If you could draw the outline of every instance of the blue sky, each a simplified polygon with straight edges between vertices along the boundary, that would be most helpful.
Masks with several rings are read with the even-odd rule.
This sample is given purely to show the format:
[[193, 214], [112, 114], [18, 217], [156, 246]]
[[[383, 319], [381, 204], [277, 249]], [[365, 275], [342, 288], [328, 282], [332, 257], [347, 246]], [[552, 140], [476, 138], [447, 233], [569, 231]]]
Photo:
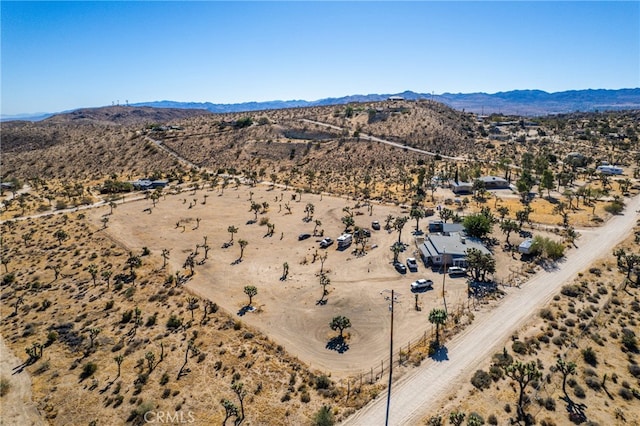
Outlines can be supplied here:
[[1, 114], [52, 112], [84, 107], [160, 100], [224, 103], [300, 99], [311, 100], [355, 94], [395, 93], [407, 90], [434, 94], [504, 91], [518, 89], [538, 89], [550, 92], [595, 88], [613, 89], [640, 87], [640, 2], [511, 1], [389, 2], [226, 2], [206, 1], [184, 2], [1, 2]]

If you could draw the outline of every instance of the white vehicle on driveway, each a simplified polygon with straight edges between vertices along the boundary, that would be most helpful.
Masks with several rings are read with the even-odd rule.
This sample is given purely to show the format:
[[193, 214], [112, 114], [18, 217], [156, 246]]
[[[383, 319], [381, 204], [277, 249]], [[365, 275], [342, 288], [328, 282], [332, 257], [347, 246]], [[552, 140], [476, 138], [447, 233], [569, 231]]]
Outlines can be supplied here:
[[433, 287], [433, 281], [428, 279], [419, 279], [411, 283], [411, 290], [413, 291], [425, 289], [429, 289]]

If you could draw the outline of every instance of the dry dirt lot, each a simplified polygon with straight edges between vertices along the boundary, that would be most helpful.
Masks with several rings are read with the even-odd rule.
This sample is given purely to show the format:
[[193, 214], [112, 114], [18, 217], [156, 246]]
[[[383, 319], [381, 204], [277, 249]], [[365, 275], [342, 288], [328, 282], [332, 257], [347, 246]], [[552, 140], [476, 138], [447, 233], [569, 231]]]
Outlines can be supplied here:
[[[318, 244], [319, 237], [298, 241], [299, 233], [312, 233], [315, 219], [321, 220], [325, 235], [336, 239], [344, 229], [341, 219], [345, 214], [342, 209], [348, 205], [355, 213], [355, 225], [369, 227], [372, 220], [379, 220], [383, 228], [386, 215], [409, 215], [398, 206], [374, 205], [371, 216], [366, 206], [354, 210], [356, 201], [314, 194], [302, 194], [301, 201], [292, 201], [293, 192], [260, 185], [256, 187], [227, 188], [222, 195], [216, 190], [185, 191], [161, 198], [154, 209], [150, 200], [119, 205], [110, 217], [106, 231], [136, 253], [147, 246], [160, 267], [162, 263], [160, 254], [163, 249], [171, 249], [168, 272], [180, 270], [183, 275], [189, 274], [183, 266], [186, 258], [205, 237], [211, 247], [206, 263], [195, 266], [195, 274], [187, 285], [193, 292], [214, 301], [230, 312], [236, 313], [249, 302], [242, 289], [247, 285], [255, 285], [259, 292], [252, 302], [258, 311], [243, 315], [242, 320], [262, 330], [292, 354], [312, 367], [342, 377], [378, 366], [387, 355], [390, 326], [388, 303], [380, 293], [387, 288], [400, 292], [394, 320], [394, 338], [399, 346], [432, 331], [427, 317], [430, 309], [442, 305], [442, 275], [420, 265], [418, 272], [401, 275], [391, 266], [392, 254], [389, 248], [398, 237], [397, 232], [373, 231], [367, 254], [358, 258], [348, 250], [338, 251], [335, 244], [327, 249], [328, 257], [324, 265], [330, 279], [328, 302], [324, 306], [316, 304], [323, 292], [319, 283], [320, 261], [312, 262], [314, 253], [325, 254]], [[352, 327], [347, 330], [349, 349], [342, 353], [326, 348], [326, 343], [337, 334], [329, 328], [329, 323], [335, 315], [344, 315], [351, 319]], [[446, 277], [447, 303], [450, 308], [466, 302], [466, 281], [462, 278], [451, 279]], [[258, 221], [266, 216], [275, 226], [274, 236], [266, 237], [267, 227], [248, 223], [254, 219], [250, 199], [258, 203], [268, 202], [269, 206], [267, 213], [257, 215]], [[410, 282], [421, 277], [434, 279], [434, 290], [418, 294], [421, 311], [415, 311], [415, 296], [410, 290]], [[403, 261], [415, 251], [412, 232], [416, 221], [408, 221], [401, 238], [409, 246], [399, 257]], [[231, 224], [239, 229], [230, 248], [221, 247], [231, 239], [227, 229]], [[314, 204], [313, 222], [304, 222], [306, 203]], [[91, 213], [97, 223], [110, 210], [106, 206]], [[248, 241], [241, 263], [233, 264], [240, 256], [239, 239]], [[284, 261], [289, 265], [288, 279], [281, 281]], [[202, 247], [196, 261], [203, 260]], [[286, 202], [293, 212], [287, 215]], [[428, 220], [422, 220], [421, 229], [426, 226]]]

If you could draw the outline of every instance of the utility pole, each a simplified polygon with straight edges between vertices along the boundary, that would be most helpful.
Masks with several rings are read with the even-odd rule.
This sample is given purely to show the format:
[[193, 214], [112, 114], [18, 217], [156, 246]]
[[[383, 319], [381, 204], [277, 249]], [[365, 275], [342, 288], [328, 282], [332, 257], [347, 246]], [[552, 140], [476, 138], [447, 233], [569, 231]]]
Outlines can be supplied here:
[[384, 294], [390, 292], [391, 296], [390, 297], [386, 295], [383, 297], [390, 302], [389, 309], [391, 313], [390, 342], [389, 379], [388, 384], [387, 401], [385, 422], [385, 426], [388, 426], [389, 422], [390, 403], [391, 395], [392, 380], [393, 358], [393, 327], [394, 307], [394, 303], [397, 302], [396, 297], [401, 295], [399, 294], [396, 295], [393, 289], [391, 290], [385, 289], [380, 293], [384, 295]]

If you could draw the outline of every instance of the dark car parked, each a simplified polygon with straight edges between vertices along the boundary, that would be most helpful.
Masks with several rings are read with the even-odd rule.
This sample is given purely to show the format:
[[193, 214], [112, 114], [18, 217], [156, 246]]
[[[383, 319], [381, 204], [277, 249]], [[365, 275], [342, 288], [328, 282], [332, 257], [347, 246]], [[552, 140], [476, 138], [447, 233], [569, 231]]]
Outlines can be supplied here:
[[305, 233], [298, 235], [298, 240], [303, 240], [307, 239], [311, 237], [311, 234]]

